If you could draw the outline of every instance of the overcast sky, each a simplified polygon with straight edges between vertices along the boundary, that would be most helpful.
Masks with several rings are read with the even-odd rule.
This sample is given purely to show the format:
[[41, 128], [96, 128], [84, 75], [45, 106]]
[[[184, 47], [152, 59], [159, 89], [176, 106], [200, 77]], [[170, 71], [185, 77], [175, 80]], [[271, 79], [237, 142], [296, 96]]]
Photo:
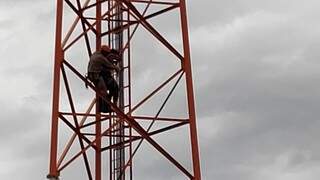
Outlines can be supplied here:
[[[320, 176], [320, 147], [318, 138], [320, 134], [319, 106], [320, 102], [320, 65], [319, 60], [320, 50], [320, 0], [314, 0], [195, 0], [188, 0], [188, 8], [197, 115], [203, 179], [235, 180], [317, 180]], [[52, 81], [55, 10], [55, 1], [41, 0], [0, 0], [0, 81], [1, 85], [0, 108], [0, 179], [16, 180], [25, 179], [44, 179], [48, 171]], [[147, 168], [147, 174], [138, 176], [142, 180], [150, 179], [150, 174], [173, 179], [180, 179], [173, 176], [175, 170], [164, 171], [165, 176], [160, 172], [156, 172], [155, 168], [166, 169], [166, 162], [154, 165], [157, 160], [154, 156], [143, 160], [145, 164], [140, 166]], [[139, 74], [137, 82], [144, 84], [143, 74]], [[178, 148], [174, 141], [168, 139], [172, 147]], [[174, 31], [168, 27], [169, 35], [174, 36]], [[143, 53], [137, 48], [138, 57]], [[152, 46], [139, 46], [145, 48], [152, 48]], [[170, 25], [176, 22], [168, 21]], [[78, 177], [75, 173], [71, 177]]]

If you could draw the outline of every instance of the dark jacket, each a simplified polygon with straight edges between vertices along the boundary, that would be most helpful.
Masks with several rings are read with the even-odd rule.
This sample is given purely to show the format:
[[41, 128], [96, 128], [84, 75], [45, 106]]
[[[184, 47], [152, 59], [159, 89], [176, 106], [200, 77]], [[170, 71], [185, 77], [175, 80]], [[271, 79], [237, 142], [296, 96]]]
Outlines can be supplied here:
[[112, 53], [110, 53], [106, 56], [105, 56], [99, 51], [94, 52], [90, 58], [90, 60], [88, 66], [88, 73], [100, 73], [103, 71], [109, 71], [111, 72], [118, 69], [118, 67], [112, 63], [115, 60], [119, 61], [121, 57]]

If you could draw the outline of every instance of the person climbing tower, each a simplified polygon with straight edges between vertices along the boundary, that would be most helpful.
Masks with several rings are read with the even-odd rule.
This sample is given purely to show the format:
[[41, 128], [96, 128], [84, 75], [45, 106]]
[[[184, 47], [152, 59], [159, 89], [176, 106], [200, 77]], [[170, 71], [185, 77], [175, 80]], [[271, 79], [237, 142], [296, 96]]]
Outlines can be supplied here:
[[[116, 75], [119, 73], [120, 69], [117, 64], [121, 61], [121, 57], [119, 52], [113, 49], [106, 45], [102, 45], [100, 49], [92, 54], [90, 58], [87, 71], [88, 71], [88, 78], [96, 87], [105, 98], [112, 102], [116, 105], [118, 100], [119, 88], [117, 81], [114, 79], [113, 74], [116, 73]], [[99, 98], [100, 112], [106, 112], [104, 113], [112, 112], [111, 106], [102, 99], [104, 98]]]

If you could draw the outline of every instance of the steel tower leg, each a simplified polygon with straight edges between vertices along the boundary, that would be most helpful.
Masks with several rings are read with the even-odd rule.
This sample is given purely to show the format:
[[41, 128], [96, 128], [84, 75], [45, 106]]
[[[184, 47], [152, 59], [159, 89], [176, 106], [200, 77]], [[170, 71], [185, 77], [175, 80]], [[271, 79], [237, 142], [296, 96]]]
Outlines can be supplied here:
[[[96, 175], [95, 179], [97, 180], [101, 180], [102, 179], [101, 174], [102, 176], [101, 168], [102, 170], [101, 163], [102, 163], [101, 160], [102, 156], [101, 155], [101, 124], [100, 107], [99, 100], [98, 100], [96, 104], [96, 138], [98, 139], [96, 142], [96, 147], [97, 145], [96, 152], [96, 157], [95, 161], [96, 169]], [[97, 33], [96, 34], [96, 50], [100, 50], [101, 46], [101, 5], [100, 1], [102, 0], [96, 0], [97, 4], [96, 9], [96, 21], [97, 19], [96, 29]], [[99, 96], [97, 95], [96, 94], [96, 99], [99, 99]]]
[[190, 128], [192, 155], [194, 178], [196, 180], [201, 180], [200, 167], [199, 152], [197, 134], [196, 118], [195, 114], [194, 95], [193, 86], [192, 73], [190, 55], [190, 51], [189, 36], [188, 32], [187, 15], [186, 5], [185, 0], [180, 0], [180, 10], [181, 22], [182, 32], [183, 44], [184, 58], [184, 62], [183, 66], [186, 76], [187, 95], [188, 103], [188, 110], [189, 114]]
[[53, 93], [52, 118], [51, 131], [50, 160], [49, 175], [46, 177], [53, 180], [58, 179], [59, 175], [57, 164], [57, 156], [58, 140], [58, 136], [59, 104], [60, 82], [60, 69], [63, 59], [63, 53], [61, 45], [62, 35], [62, 27], [63, 5], [63, 0], [57, 0], [56, 29], [55, 51], [54, 66], [54, 72]]

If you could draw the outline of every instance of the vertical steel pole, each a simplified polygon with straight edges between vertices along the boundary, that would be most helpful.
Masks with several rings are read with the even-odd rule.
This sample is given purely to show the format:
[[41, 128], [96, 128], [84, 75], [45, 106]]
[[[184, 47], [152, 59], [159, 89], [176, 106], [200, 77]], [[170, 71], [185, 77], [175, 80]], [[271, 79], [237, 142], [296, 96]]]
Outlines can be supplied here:
[[180, 0], [180, 7], [181, 25], [183, 42], [184, 58], [183, 66], [186, 76], [187, 95], [188, 103], [189, 120], [190, 124], [190, 128], [192, 155], [194, 178], [196, 180], [201, 180], [200, 163], [199, 152], [198, 147], [197, 130], [195, 113], [194, 96], [193, 86], [192, 73], [191, 64], [190, 51], [190, 47], [188, 29], [187, 16], [186, 5], [185, 0]]
[[50, 158], [50, 168], [49, 172], [48, 179], [58, 179], [59, 174], [57, 164], [57, 158], [58, 136], [58, 127], [59, 107], [59, 103], [60, 81], [60, 70], [63, 59], [63, 52], [61, 43], [62, 39], [62, 26], [63, 4], [63, 0], [57, 0], [56, 23], [56, 34], [55, 47], [54, 68], [54, 72], [53, 93], [52, 118], [51, 131], [51, 137]]
[[[124, 58], [123, 60], [124, 55], [122, 55], [122, 60], [119, 64], [121, 70], [118, 75], [118, 82], [120, 91], [119, 92], [119, 107], [124, 113], [125, 109], [125, 102], [124, 97], [125, 99], [124, 92], [124, 76], [125, 72], [124, 67]], [[125, 147], [123, 146], [115, 149], [116, 153], [116, 161], [115, 159], [116, 166], [115, 177], [119, 180], [124, 180], [125, 178], [125, 173], [120, 177], [121, 172], [120, 170], [125, 164]], [[123, 16], [123, 11], [121, 6], [122, 5], [116, 4], [115, 13], [116, 14], [115, 19], [114, 28], [118, 28], [122, 26]], [[119, 51], [122, 51], [123, 45], [123, 30], [114, 34], [114, 46], [113, 48]], [[120, 137], [116, 137], [116, 143], [120, 143], [124, 141], [124, 137], [123, 137], [125, 133], [124, 127], [124, 123], [120, 123], [116, 128], [117, 128], [117, 132], [116, 134]]]
[[[113, 167], [113, 163], [112, 152], [113, 151], [112, 148], [110, 148], [109, 153], [109, 180], [112, 180], [113, 175], [112, 171]], [[113, 143], [113, 137], [110, 135], [113, 133], [110, 133], [109, 140], [109, 145], [110, 147]], [[111, 43], [111, 33], [109, 33], [108, 36], [108, 44], [110, 47]], [[108, 12], [110, 12], [112, 2], [110, 1], [112, 0], [109, 0], [108, 3]], [[111, 28], [111, 21], [107, 21], [108, 25], [108, 30], [112, 29]], [[113, 126], [112, 125], [112, 119], [110, 116], [109, 121], [109, 127]]]
[[[101, 133], [101, 123], [100, 118], [101, 120], [100, 111], [100, 107], [99, 100], [100, 98], [97, 94], [96, 96], [97, 100], [96, 107], [96, 139], [97, 137], [96, 146], [97, 146], [96, 153], [95, 166], [96, 164], [96, 180], [101, 180], [101, 137], [100, 139]], [[101, 5], [100, 1], [102, 0], [96, 0], [97, 3], [96, 8], [96, 21], [97, 19], [96, 30], [97, 34], [96, 35], [96, 50], [100, 50], [101, 46]]]
[[[130, 25], [127, 30], [128, 50], [127, 54], [128, 62], [128, 83], [129, 87], [128, 96], [129, 108], [128, 112], [130, 112], [129, 115], [131, 116], [132, 105], [131, 92], [131, 49], [130, 36], [131, 32], [130, 29]], [[129, 127], [129, 136], [130, 140], [129, 151], [129, 155], [128, 159], [133, 159], [132, 158], [132, 152], [133, 154], [132, 147], [132, 140], [131, 142], [132, 134], [132, 129], [133, 128]], [[130, 164], [130, 168], [129, 173], [130, 177], [129, 180], [132, 180], [133, 178], [133, 164], [132, 160], [131, 160]], [[130, 11], [128, 8], [127, 13], [127, 17], [128, 23], [130, 20], [130, 15], [129, 11]]]

